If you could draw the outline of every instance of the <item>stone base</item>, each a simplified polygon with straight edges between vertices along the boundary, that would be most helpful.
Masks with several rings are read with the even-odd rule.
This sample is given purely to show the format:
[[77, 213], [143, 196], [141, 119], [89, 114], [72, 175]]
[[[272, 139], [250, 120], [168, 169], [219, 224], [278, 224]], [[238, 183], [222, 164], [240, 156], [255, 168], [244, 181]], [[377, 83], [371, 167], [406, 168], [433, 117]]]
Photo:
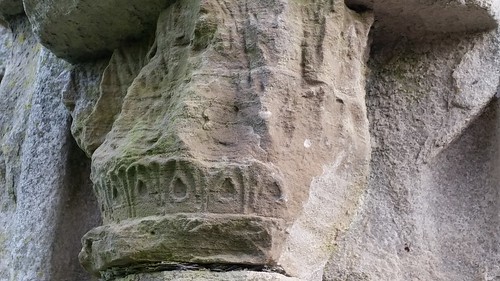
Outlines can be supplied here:
[[281, 219], [247, 215], [215, 214], [176, 214], [174, 215], [156, 216], [124, 221], [118, 224], [112, 224], [98, 227], [90, 231], [82, 238], [83, 248], [79, 256], [81, 264], [90, 272], [97, 276], [117, 276], [127, 272], [132, 268], [158, 266], [166, 263], [223, 264], [264, 265], [274, 265], [279, 254], [285, 231], [285, 223]]
[[130, 275], [126, 277], [115, 279], [117, 281], [167, 281], [165, 280], [174, 281], [305, 281], [293, 277], [289, 277], [276, 273], [245, 271], [218, 272], [214, 272], [202, 270], [203, 271], [169, 271], [153, 273], [146, 273]]

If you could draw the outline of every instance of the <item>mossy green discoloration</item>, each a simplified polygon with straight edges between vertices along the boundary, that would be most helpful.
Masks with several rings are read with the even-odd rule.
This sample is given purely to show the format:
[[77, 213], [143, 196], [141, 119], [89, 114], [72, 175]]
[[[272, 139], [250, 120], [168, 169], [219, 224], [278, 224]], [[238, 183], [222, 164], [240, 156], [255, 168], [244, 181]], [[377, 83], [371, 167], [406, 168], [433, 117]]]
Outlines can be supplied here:
[[[109, 177], [116, 171], [124, 167], [126, 169], [135, 163], [151, 156], [174, 157], [181, 157], [185, 149], [180, 133], [184, 128], [182, 121], [187, 114], [185, 101], [191, 99], [195, 91], [189, 91], [186, 85], [190, 80], [192, 68], [191, 60], [193, 49], [207, 47], [217, 28], [211, 14], [200, 20], [200, 1], [179, 1], [163, 12], [159, 20], [164, 28], [158, 29], [153, 52], [150, 59], [131, 84], [124, 98], [120, 115], [114, 122], [115, 131], [111, 130], [107, 137], [109, 145], [117, 156], [107, 153], [106, 160], [102, 163], [94, 160], [93, 182], [102, 182], [114, 184]], [[99, 197], [100, 202], [107, 199]]]
[[98, 228], [87, 234], [83, 239], [89, 247], [85, 247], [80, 257], [83, 265], [92, 272], [107, 275], [120, 275], [130, 268], [139, 268], [164, 262], [185, 263], [230, 263], [255, 265], [274, 264], [274, 249], [278, 247], [284, 231], [284, 221], [253, 216], [193, 215], [182, 215], [159, 217], [150, 217], [124, 222], [120, 225]]
[[212, 41], [216, 33], [217, 29], [217, 20], [214, 14], [201, 14], [196, 24], [196, 27], [194, 33], [193, 46], [193, 50], [198, 51], [202, 50], [208, 47]]

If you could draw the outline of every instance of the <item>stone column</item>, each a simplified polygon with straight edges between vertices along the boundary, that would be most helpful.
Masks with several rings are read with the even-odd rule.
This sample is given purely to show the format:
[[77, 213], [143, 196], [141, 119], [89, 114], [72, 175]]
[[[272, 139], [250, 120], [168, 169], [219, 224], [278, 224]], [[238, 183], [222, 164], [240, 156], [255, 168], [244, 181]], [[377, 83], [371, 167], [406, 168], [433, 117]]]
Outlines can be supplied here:
[[[335, 234], [348, 226], [366, 183], [370, 150], [364, 92], [368, 34], [372, 19], [371, 14], [352, 11], [341, 2], [268, 0], [250, 1], [197, 1], [176, 1], [160, 14], [154, 41], [146, 53], [143, 48], [125, 47], [115, 51], [101, 82], [101, 95], [83, 128], [86, 133], [102, 136], [103, 120], [111, 123], [101, 142], [88, 145], [86, 136], [80, 136], [79, 142], [92, 156], [92, 178], [105, 224], [85, 234], [80, 260], [87, 270], [106, 279], [136, 274], [123, 280], [291, 280], [321, 280], [323, 267], [335, 246]], [[122, 100], [122, 106], [109, 118], [100, 118], [113, 100]], [[181, 269], [202, 270], [198, 272], [174, 272]], [[166, 271], [160, 275], [147, 272]]]

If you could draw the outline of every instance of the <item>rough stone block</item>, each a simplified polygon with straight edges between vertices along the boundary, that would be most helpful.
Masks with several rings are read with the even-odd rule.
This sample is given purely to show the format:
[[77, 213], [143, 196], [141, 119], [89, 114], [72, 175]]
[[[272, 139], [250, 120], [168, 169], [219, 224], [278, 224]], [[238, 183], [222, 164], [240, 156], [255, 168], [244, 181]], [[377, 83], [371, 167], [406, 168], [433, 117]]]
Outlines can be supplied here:
[[145, 0], [140, 2], [131, 0], [105, 0], [101, 1], [83, 0], [72, 1], [62, 0], [24, 0], [25, 11], [33, 25], [33, 30], [44, 45], [59, 57], [72, 61], [80, 61], [84, 59], [99, 57], [110, 53], [116, 48], [132, 40], [142, 38], [154, 29], [159, 13], [173, 1], [166, 0]]

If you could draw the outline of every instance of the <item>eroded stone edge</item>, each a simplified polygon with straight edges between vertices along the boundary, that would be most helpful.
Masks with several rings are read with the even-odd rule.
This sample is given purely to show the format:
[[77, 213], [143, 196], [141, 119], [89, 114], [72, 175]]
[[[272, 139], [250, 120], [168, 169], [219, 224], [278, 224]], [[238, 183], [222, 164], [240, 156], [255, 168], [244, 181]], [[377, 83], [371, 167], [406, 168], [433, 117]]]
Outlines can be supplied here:
[[132, 264], [137, 265], [143, 264], [147, 266], [164, 262], [211, 264], [274, 265], [283, 242], [286, 228], [284, 220], [280, 219], [248, 215], [196, 214], [179, 214], [175, 215], [154, 216], [131, 220], [123, 221], [119, 224], [111, 224], [96, 228], [87, 233], [82, 239], [83, 248], [79, 255], [80, 262], [88, 271], [97, 276], [121, 274], [121, 270], [126, 268]]

